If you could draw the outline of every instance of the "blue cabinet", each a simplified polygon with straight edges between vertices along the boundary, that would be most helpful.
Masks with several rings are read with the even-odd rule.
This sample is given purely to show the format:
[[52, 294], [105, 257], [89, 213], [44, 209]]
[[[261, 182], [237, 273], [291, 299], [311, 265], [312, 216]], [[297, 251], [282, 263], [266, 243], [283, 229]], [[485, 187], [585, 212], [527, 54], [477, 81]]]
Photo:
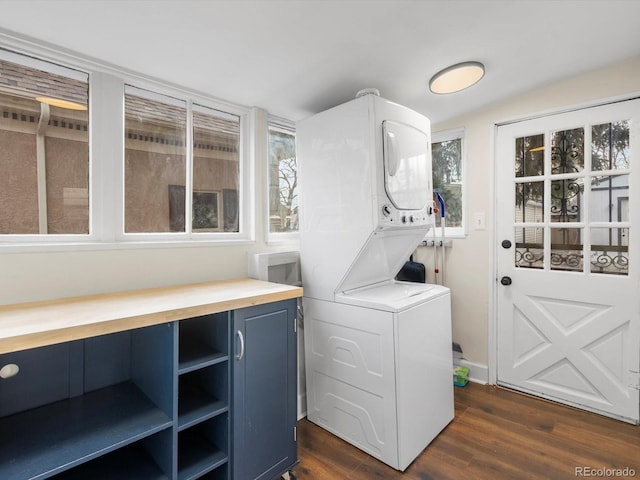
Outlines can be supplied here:
[[[20, 368], [15, 376], [0, 379], [0, 480], [31, 480], [53, 478], [57, 480], [161, 480], [239, 480], [253, 478], [273, 480], [295, 463], [297, 454], [293, 439], [296, 416], [295, 300], [287, 300], [244, 309], [201, 316], [0, 355], [0, 367], [13, 363]], [[237, 328], [241, 330], [244, 346], [243, 358], [236, 360], [238, 344]]]
[[280, 302], [237, 310], [233, 312], [234, 354], [232, 361], [232, 376], [233, 476], [233, 480], [273, 480], [292, 468], [297, 461], [296, 427], [297, 405], [296, 369], [297, 355], [295, 312], [296, 314], [296, 300], [288, 300]]

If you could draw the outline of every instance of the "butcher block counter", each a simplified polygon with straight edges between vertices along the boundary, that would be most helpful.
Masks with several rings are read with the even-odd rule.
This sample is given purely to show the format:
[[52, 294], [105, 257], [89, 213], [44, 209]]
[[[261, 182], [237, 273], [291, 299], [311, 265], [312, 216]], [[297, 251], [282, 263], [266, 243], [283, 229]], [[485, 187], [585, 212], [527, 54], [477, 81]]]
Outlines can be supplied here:
[[0, 354], [76, 340], [210, 314], [301, 297], [303, 288], [245, 278], [94, 295], [0, 306]]

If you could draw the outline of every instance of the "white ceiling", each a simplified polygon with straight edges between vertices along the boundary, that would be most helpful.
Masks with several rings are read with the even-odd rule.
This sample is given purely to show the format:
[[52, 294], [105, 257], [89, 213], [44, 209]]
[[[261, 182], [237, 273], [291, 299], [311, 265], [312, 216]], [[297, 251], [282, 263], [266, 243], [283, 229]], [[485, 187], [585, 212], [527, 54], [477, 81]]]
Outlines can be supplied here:
[[[640, 0], [186, 0], [0, 0], [0, 28], [38, 39], [134, 71], [199, 91], [237, 104], [260, 107], [294, 121], [353, 98], [359, 89], [377, 87], [384, 97], [419, 111], [436, 123], [526, 91], [603, 66], [640, 55]], [[429, 78], [442, 68], [468, 59], [484, 62], [487, 72], [481, 83], [457, 94], [435, 96], [426, 89]]]

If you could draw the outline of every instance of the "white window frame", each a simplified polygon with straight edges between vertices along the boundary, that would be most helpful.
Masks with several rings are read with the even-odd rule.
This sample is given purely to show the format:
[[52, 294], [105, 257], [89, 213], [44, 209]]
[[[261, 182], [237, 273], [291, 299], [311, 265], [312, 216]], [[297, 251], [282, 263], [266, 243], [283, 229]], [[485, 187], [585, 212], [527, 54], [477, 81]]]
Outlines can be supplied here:
[[[446, 204], [445, 207], [445, 238], [452, 239], [466, 238], [467, 234], [468, 217], [467, 212], [467, 171], [466, 164], [467, 162], [465, 132], [465, 128], [459, 128], [432, 133], [432, 144], [459, 139], [461, 140], [461, 159], [462, 181], [461, 189], [462, 199], [461, 203], [462, 211], [461, 227], [450, 227], [446, 225]], [[436, 232], [438, 236], [442, 235], [439, 225]], [[426, 240], [431, 240], [433, 235], [431, 232], [427, 236]], [[436, 201], [436, 207], [439, 207]]]
[[[269, 115], [267, 119], [267, 123], [265, 131], [265, 163], [264, 187], [265, 191], [264, 198], [264, 211], [263, 216], [265, 224], [265, 236], [268, 244], [276, 244], [293, 243], [298, 241], [300, 237], [299, 230], [294, 232], [271, 232], [269, 218], [270, 213], [269, 208], [270, 199], [269, 158], [269, 132], [271, 129], [280, 131], [291, 134], [295, 137], [296, 135], [295, 123], [279, 117]], [[298, 201], [300, 201], [299, 191], [300, 187], [298, 184]]]
[[[50, 47], [42, 46], [5, 32], [0, 32], [0, 58], [56, 73], [55, 68], [74, 70], [89, 74], [89, 234], [75, 235], [45, 234], [22, 235], [0, 234], [0, 253], [44, 251], [101, 250], [154, 246], [153, 248], [251, 244], [255, 242], [255, 151], [256, 131], [254, 110], [217, 99], [183, 88], [159, 82], [127, 70], [104, 64]], [[189, 109], [187, 133], [188, 146], [190, 150], [191, 127], [190, 108], [194, 104], [239, 117], [240, 121], [240, 169], [238, 207], [239, 217], [239, 232], [196, 232], [192, 234], [124, 234], [124, 94], [125, 84], [162, 95], [186, 100]], [[191, 169], [189, 165], [188, 178], [190, 182]]]
[[35, 58], [25, 53], [4, 49], [0, 44], [0, 59], [9, 62], [44, 71], [53, 74], [64, 76], [71, 79], [80, 80], [88, 79], [89, 85], [89, 115], [88, 119], [89, 129], [89, 169], [88, 173], [89, 205], [89, 234], [4, 234], [0, 235], [0, 245], [26, 245], [30, 244], [39, 245], [47, 244], [80, 243], [95, 241], [97, 237], [93, 225], [96, 221], [93, 203], [95, 193], [93, 184], [94, 172], [93, 158], [91, 150], [92, 108], [92, 82], [90, 72], [76, 67], [64, 65], [63, 62], [41, 58]]
[[[247, 213], [245, 206], [254, 204], [250, 178], [254, 175], [252, 165], [246, 165], [249, 150], [248, 143], [250, 135], [247, 126], [250, 121], [249, 109], [219, 104], [208, 99], [197, 96], [179, 96], [180, 92], [149, 86], [142, 87], [139, 81], [135, 84], [125, 83], [124, 90], [154, 100], [167, 103], [172, 101], [185, 102], [187, 113], [185, 154], [186, 158], [185, 232], [133, 233], [125, 233], [124, 228], [124, 160], [125, 156], [124, 133], [124, 110], [123, 108], [121, 133], [122, 141], [122, 166], [118, 180], [121, 190], [119, 197], [119, 211], [116, 241], [126, 243], [146, 243], [183, 241], [191, 243], [225, 243], [237, 241], [253, 241], [252, 216]], [[191, 232], [193, 169], [193, 130], [192, 114], [194, 110], [202, 112], [213, 109], [221, 117], [238, 119], [240, 124], [239, 164], [239, 186], [240, 190], [238, 200], [239, 224], [239, 232]]]

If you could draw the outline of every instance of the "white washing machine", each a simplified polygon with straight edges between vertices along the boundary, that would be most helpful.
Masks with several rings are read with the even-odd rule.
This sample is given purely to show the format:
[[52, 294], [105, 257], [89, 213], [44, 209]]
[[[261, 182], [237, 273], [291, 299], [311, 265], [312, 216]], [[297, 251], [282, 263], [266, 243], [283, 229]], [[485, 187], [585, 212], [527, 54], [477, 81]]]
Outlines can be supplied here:
[[450, 296], [447, 287], [394, 281], [397, 272], [433, 226], [431, 167], [430, 124], [426, 117], [374, 95], [366, 95], [297, 123], [297, 143], [301, 196], [301, 268], [302, 272], [308, 419], [399, 470], [405, 470], [416, 457], [453, 418], [453, 401]]
[[[344, 296], [344, 303], [304, 298], [307, 387], [307, 413], [310, 420], [398, 470], [404, 470], [454, 417], [453, 401], [450, 311], [450, 290], [441, 286], [418, 284], [403, 284], [398, 282], [369, 288]], [[404, 296], [407, 289], [412, 291], [412, 297]]]

